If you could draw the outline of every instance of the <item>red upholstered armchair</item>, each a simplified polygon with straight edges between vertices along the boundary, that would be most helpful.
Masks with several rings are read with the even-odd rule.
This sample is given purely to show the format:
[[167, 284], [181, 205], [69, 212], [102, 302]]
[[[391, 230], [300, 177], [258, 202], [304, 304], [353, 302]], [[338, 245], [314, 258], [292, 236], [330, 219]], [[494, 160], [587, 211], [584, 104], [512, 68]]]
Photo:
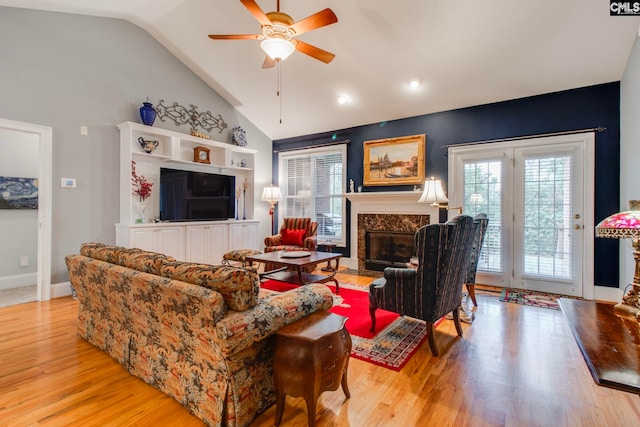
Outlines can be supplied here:
[[307, 250], [312, 251], [316, 250], [317, 244], [317, 222], [312, 222], [310, 218], [284, 218], [279, 234], [266, 237], [264, 241], [265, 245], [265, 252], [271, 252], [283, 250]]

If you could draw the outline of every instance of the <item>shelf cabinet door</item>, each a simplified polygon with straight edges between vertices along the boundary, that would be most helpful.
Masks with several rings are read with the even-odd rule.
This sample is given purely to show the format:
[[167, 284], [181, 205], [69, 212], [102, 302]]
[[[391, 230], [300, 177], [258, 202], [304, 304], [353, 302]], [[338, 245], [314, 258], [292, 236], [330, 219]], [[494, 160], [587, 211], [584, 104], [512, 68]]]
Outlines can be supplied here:
[[230, 250], [239, 249], [249, 249], [260, 250], [258, 243], [258, 223], [248, 223], [244, 224], [230, 224], [229, 245]]
[[184, 231], [183, 227], [166, 227], [157, 229], [157, 252], [176, 258], [176, 260], [184, 260]]
[[184, 251], [183, 242], [184, 240], [182, 227], [159, 227], [157, 228], [134, 228], [130, 229], [130, 241], [128, 246], [159, 253], [174, 257], [178, 260], [184, 260]]
[[141, 249], [148, 251], [158, 252], [157, 249], [156, 229], [144, 228], [146, 229], [130, 229], [130, 242], [128, 246]]
[[187, 226], [186, 239], [186, 259], [190, 262], [202, 263], [215, 265], [220, 264], [223, 256], [227, 251], [228, 232], [227, 225], [222, 224], [218, 225]]

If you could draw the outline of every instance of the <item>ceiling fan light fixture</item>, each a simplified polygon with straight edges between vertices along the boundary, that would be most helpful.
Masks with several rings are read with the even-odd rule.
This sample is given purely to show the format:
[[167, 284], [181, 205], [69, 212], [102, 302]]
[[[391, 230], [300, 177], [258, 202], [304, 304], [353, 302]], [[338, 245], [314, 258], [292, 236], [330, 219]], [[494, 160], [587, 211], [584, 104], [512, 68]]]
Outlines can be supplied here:
[[261, 48], [271, 59], [276, 60], [284, 60], [295, 51], [295, 46], [293, 42], [289, 40], [279, 37], [272, 37], [264, 39], [261, 43]]

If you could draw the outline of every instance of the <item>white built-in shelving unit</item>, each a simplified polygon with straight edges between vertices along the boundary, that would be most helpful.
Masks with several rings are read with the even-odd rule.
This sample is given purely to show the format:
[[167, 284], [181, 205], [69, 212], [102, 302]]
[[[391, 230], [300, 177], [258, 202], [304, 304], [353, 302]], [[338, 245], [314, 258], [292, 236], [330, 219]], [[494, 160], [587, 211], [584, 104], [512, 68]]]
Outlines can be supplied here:
[[[253, 220], [254, 208], [254, 169], [257, 151], [243, 147], [132, 122], [118, 124], [120, 132], [120, 221], [116, 226], [116, 243], [123, 246], [140, 248], [168, 254], [180, 260], [218, 264], [227, 250], [244, 248], [258, 249], [258, 220]], [[137, 200], [132, 194], [131, 161], [136, 163], [136, 172], [153, 184], [152, 192], [145, 215], [147, 219], [159, 217], [159, 202], [160, 168], [169, 168], [235, 176], [237, 188], [246, 180], [251, 185], [238, 202], [239, 218], [244, 216], [249, 219], [232, 220], [181, 222], [157, 222], [135, 223], [138, 216]], [[198, 146], [210, 149], [210, 164], [194, 162], [194, 149]], [[139, 138], [158, 141], [158, 147], [151, 153], [145, 153], [139, 142]]]

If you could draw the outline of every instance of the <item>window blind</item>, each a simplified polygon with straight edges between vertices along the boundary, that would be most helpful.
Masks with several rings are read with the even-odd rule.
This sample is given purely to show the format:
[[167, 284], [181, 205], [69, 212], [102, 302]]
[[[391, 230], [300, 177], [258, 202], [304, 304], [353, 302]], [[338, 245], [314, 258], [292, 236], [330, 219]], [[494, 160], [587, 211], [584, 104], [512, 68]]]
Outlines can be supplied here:
[[344, 200], [342, 196], [346, 188], [346, 145], [314, 149], [285, 152], [279, 154], [283, 200], [279, 206], [285, 217], [310, 217], [314, 221], [318, 222], [318, 243], [329, 242], [339, 245], [345, 244], [345, 239], [343, 227], [344, 219]]

